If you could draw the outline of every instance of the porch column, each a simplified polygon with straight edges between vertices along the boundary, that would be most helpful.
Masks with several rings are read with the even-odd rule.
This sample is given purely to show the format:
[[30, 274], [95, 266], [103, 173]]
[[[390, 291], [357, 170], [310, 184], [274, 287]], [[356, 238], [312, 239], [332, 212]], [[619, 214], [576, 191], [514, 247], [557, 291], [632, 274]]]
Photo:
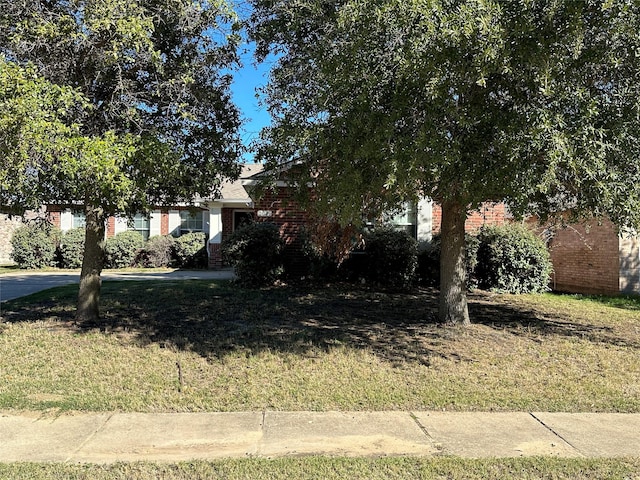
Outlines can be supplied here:
[[432, 238], [432, 219], [433, 203], [431, 199], [423, 198], [418, 202], [417, 209], [417, 240], [419, 245], [430, 242]]
[[209, 261], [209, 269], [219, 269], [223, 267], [221, 248], [223, 226], [222, 223], [222, 208], [218, 206], [209, 208], [209, 243], [208, 247]]

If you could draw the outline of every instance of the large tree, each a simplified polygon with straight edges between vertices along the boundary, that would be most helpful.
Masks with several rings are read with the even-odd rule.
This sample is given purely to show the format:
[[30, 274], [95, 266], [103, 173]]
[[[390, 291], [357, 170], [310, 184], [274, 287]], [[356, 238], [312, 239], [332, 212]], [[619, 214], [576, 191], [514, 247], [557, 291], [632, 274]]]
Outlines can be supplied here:
[[[0, 131], [3, 147], [11, 147], [21, 154], [5, 155], [1, 161], [4, 172], [11, 172], [10, 181], [0, 194], [0, 204], [21, 210], [38, 207], [43, 203], [77, 204], [82, 206], [86, 215], [86, 238], [77, 313], [78, 320], [92, 321], [98, 318], [100, 285], [106, 218], [111, 215], [128, 215], [147, 210], [152, 206], [192, 200], [195, 194], [209, 195], [219, 187], [221, 179], [238, 175], [237, 162], [241, 147], [238, 134], [239, 114], [229, 97], [230, 70], [237, 62], [237, 19], [225, 0], [0, 0], [0, 49], [5, 65], [22, 65], [27, 78], [39, 85], [49, 85], [43, 112], [59, 86], [64, 112], [55, 108], [49, 112], [57, 125], [66, 125], [70, 130], [49, 135], [62, 140], [47, 145], [47, 135], [11, 135], [32, 127], [13, 118], [15, 130]], [[32, 139], [31, 146], [21, 143], [28, 137]]]
[[575, 215], [607, 215], [619, 225], [640, 225], [640, 137], [640, 6], [637, 1], [603, 0], [252, 0], [254, 11], [249, 28], [258, 45], [259, 59], [275, 53], [277, 60], [264, 93], [275, 123], [263, 132], [258, 156], [274, 164], [293, 159], [309, 168], [291, 170], [307, 174], [297, 185], [315, 184], [312, 207], [345, 223], [358, 222], [366, 211], [376, 214], [423, 195], [442, 204], [442, 237], [440, 321], [468, 324], [463, 251], [465, 219], [470, 212], [486, 201], [506, 202], [516, 215], [534, 213], [543, 216], [569, 210]]

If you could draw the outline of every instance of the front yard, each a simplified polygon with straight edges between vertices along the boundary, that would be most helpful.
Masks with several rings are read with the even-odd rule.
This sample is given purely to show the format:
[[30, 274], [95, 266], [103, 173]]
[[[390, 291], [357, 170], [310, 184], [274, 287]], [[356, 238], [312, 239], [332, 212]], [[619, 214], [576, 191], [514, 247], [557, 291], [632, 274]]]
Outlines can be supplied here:
[[469, 305], [474, 325], [465, 329], [436, 325], [436, 292], [424, 290], [406, 294], [387, 294], [353, 287], [241, 289], [228, 282], [191, 281], [163, 282], [105, 282], [102, 297], [103, 320], [98, 326], [74, 325], [73, 316], [77, 286], [62, 287], [4, 304], [0, 326], [0, 409], [166, 412], [187, 411], [288, 410], [468, 410], [598, 412], [640, 412], [640, 299], [602, 299], [552, 295], [514, 296], [474, 293]]

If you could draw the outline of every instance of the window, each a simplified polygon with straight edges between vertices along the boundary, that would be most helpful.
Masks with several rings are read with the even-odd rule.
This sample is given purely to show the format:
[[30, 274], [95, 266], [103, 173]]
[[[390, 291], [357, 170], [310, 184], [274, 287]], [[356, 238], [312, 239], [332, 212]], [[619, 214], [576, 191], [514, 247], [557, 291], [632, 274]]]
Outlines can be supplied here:
[[234, 231], [240, 227], [252, 223], [254, 220], [254, 216], [253, 211], [247, 211], [237, 210], [233, 212], [233, 229]]
[[136, 214], [133, 218], [133, 222], [129, 225], [128, 230], [136, 231], [141, 234], [144, 240], [148, 240], [150, 233], [150, 220], [148, 215], [142, 214]]
[[188, 210], [180, 211], [180, 221], [181, 219], [180, 232], [181, 234], [186, 233], [203, 231], [203, 216], [201, 211], [192, 212]]
[[392, 226], [399, 230], [405, 230], [412, 238], [417, 238], [417, 207], [415, 203], [406, 201], [401, 210], [393, 215], [390, 215], [385, 218], [385, 224]]
[[86, 217], [84, 212], [78, 211], [73, 211], [72, 214], [72, 228], [85, 228], [86, 226]]

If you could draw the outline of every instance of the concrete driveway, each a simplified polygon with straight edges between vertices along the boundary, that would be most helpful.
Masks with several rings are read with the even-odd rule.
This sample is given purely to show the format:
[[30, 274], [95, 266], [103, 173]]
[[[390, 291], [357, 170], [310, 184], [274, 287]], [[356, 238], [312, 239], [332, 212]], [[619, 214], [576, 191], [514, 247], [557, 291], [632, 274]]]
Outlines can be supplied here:
[[[17, 273], [0, 274], [0, 303], [58, 286], [79, 283], [80, 271], [60, 271], [40, 272], [21, 271]], [[148, 272], [129, 272], [119, 273], [111, 271], [102, 274], [102, 281], [143, 280], [164, 280], [215, 279], [231, 279], [235, 277], [231, 270], [203, 271], [188, 271], [176, 270], [174, 271]]]

